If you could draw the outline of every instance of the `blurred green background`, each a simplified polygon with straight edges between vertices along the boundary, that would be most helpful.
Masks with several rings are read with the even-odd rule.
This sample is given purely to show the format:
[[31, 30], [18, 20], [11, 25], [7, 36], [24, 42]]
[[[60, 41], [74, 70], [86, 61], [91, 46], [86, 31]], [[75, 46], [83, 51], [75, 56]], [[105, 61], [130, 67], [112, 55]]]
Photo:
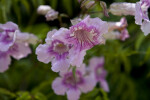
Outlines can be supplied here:
[[[89, 59], [94, 56], [105, 56], [105, 68], [108, 72], [107, 80], [110, 88], [110, 92], [108, 93], [105, 92], [98, 86], [92, 91], [86, 94], [81, 94], [80, 100], [141, 100], [150, 100], [150, 39], [150, 35], [144, 36], [140, 29], [140, 26], [136, 25], [134, 21], [135, 21], [133, 16], [127, 16], [128, 24], [127, 28], [131, 37], [124, 42], [117, 40], [110, 40], [106, 42], [106, 45], [100, 45], [96, 46], [90, 50], [87, 51], [84, 62], [88, 64]], [[8, 21], [12, 21], [19, 25], [21, 32], [29, 32], [35, 34], [43, 43], [48, 31], [49, 31], [55, 28], [57, 29], [63, 26], [68, 28], [71, 24], [70, 19], [77, 17], [81, 11], [79, 3], [75, 0], [0, 0], [0, 23], [4, 23]], [[59, 75], [51, 71], [51, 64], [45, 64], [38, 61], [35, 54], [35, 49], [39, 43], [36, 45], [31, 45], [32, 51], [33, 53], [26, 58], [22, 59], [18, 61], [12, 58], [12, 62], [8, 70], [4, 73], [0, 73], [0, 100], [66, 100], [66, 96], [57, 96], [53, 91], [51, 87], [52, 81]], [[45, 5], [50, 5], [54, 9], [60, 13], [70, 16], [62, 18], [62, 24], [57, 20], [47, 22], [44, 16], [37, 15], [37, 7], [44, 4]], [[119, 21], [121, 17], [116, 16], [109, 14], [111, 16], [108, 18], [99, 13], [90, 15], [94, 17], [98, 16], [102, 19], [106, 21]], [[135, 3], [138, 0], [105, 0], [108, 6], [114, 2], [131, 2]]]

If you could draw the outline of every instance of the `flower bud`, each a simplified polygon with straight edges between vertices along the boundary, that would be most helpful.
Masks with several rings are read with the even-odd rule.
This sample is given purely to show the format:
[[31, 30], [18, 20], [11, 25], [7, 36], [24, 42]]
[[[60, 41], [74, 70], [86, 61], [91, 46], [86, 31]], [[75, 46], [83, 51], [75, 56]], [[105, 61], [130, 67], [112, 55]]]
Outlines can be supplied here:
[[127, 3], [123, 2], [125, 3], [114, 3], [110, 5], [110, 9], [109, 10], [112, 14], [120, 16], [123, 15], [134, 15], [135, 13], [135, 3]]
[[51, 7], [47, 5], [40, 5], [37, 10], [37, 13], [42, 15], [46, 15], [48, 11], [52, 10], [51, 9]]
[[47, 21], [53, 20], [58, 18], [58, 12], [52, 9], [50, 11], [49, 10], [45, 16]]

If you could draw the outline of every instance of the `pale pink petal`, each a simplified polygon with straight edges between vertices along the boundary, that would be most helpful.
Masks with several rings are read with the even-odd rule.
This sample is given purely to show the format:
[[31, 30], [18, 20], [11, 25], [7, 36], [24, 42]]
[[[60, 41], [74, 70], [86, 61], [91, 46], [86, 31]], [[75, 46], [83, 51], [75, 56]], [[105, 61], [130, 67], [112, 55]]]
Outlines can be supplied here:
[[141, 26], [141, 30], [143, 31], [145, 36], [149, 34], [150, 32], [150, 21], [144, 20]]
[[68, 100], [79, 100], [80, 96], [81, 93], [79, 89], [69, 89], [67, 92], [67, 96]]
[[[84, 63], [83, 64], [82, 63], [80, 67], [76, 67], [76, 71], [80, 71], [82, 74], [83, 76], [86, 72], [86, 67]], [[68, 72], [72, 72], [72, 68], [67, 69], [69, 70], [62, 71], [58, 74], [62, 77], [64, 77], [64, 75]]]
[[59, 72], [64, 71], [66, 72], [68, 69], [70, 65], [69, 62], [69, 60], [67, 59], [62, 59], [58, 60], [54, 59], [53, 61], [52, 59], [52, 65], [51, 69], [55, 72], [58, 72], [61, 71]]
[[96, 68], [98, 64], [102, 64], [103, 66], [104, 62], [104, 57], [94, 57], [90, 59], [89, 67], [90, 67], [93, 72], [95, 70], [95, 66]]
[[139, 2], [137, 2], [135, 8], [135, 23], [139, 25], [142, 25], [142, 18], [143, 20], [142, 15], [141, 3]]
[[17, 43], [13, 45], [10, 50], [10, 55], [14, 57], [14, 58], [18, 60], [22, 58], [26, 57], [31, 53], [31, 49], [29, 47], [28, 43]]
[[55, 29], [51, 30], [53, 31], [49, 31], [45, 40], [47, 44], [51, 44], [52, 40], [52, 36], [58, 31]]
[[33, 44], [36, 44], [38, 39], [35, 35], [29, 33], [23, 32], [18, 31], [16, 35], [16, 40], [21, 42], [25, 42]]
[[53, 35], [53, 39], [59, 40], [65, 42], [63, 43], [67, 43], [67, 40], [65, 39], [66, 37], [66, 32], [67, 34], [69, 30], [65, 28], [61, 28]]
[[82, 65], [84, 58], [84, 57], [86, 53], [86, 51], [84, 50], [80, 52], [75, 52], [72, 48], [69, 52], [69, 56], [70, 60], [72, 66], [80, 67]]
[[0, 51], [6, 52], [4, 51], [8, 51], [8, 49], [11, 48], [9, 47], [13, 45], [13, 42], [12, 42], [8, 44], [4, 43], [5, 42], [0, 42], [0, 48], [1, 46]]
[[86, 66], [83, 62], [81, 65], [81, 66], [76, 68], [76, 70], [77, 70], [81, 72], [82, 72], [82, 74], [83, 76], [86, 72]]
[[125, 29], [121, 31], [120, 38], [123, 42], [124, 41], [130, 37], [127, 29]]
[[3, 72], [7, 70], [11, 62], [10, 56], [9, 55], [5, 55], [7, 56], [0, 57], [0, 72]]
[[37, 59], [42, 62], [47, 63], [48, 63], [52, 60], [53, 56], [51, 56], [48, 52], [49, 45], [45, 44], [42, 45], [41, 43], [36, 49]]
[[61, 78], [57, 78], [53, 81], [52, 86], [52, 88], [57, 95], [65, 95], [65, 93], [67, 90], [67, 89], [64, 85], [63, 87], [62, 80]]
[[86, 93], [93, 90], [93, 89], [96, 85], [97, 80], [96, 82], [94, 75], [95, 74], [91, 74], [87, 76], [85, 76], [85, 83], [79, 86], [80, 90], [85, 93]]
[[97, 29], [98, 29], [101, 34], [109, 32], [108, 31], [108, 24], [104, 21], [103, 21], [99, 18], [90, 18], [90, 16], [87, 16], [83, 21], [89, 26], [93, 26]]
[[101, 89], [102, 87], [104, 91], [109, 92], [109, 87], [107, 82], [105, 81], [107, 80], [104, 80], [100, 81], [100, 83]]
[[2, 48], [0, 48], [0, 51], [8, 51], [8, 50], [14, 43], [16, 39], [16, 35], [17, 31], [13, 32], [9, 32], [9, 37], [7, 37], [7, 33], [4, 31], [5, 32], [1, 32], [0, 35], [0, 47], [4, 47]]
[[58, 18], [58, 14], [60, 14], [58, 12], [52, 9], [50, 10], [49, 10], [45, 16], [47, 21], [52, 21]]
[[12, 22], [8, 22], [4, 24], [0, 24], [0, 30], [18, 30], [18, 25]]

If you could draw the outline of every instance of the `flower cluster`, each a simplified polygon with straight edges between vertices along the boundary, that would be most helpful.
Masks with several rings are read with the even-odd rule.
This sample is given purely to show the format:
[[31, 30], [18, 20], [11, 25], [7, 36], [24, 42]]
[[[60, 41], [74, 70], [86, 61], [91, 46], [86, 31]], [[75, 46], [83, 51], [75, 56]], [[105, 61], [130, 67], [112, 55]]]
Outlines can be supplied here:
[[5, 24], [0, 24], [0, 48], [1, 46], [0, 51], [0, 72], [3, 72], [7, 70], [9, 65], [10, 65], [11, 61], [11, 56], [16, 59], [18, 60], [25, 57], [29, 54], [31, 53], [31, 48], [30, 50], [29, 45], [30, 43], [34, 44], [36, 42], [37, 38], [37, 37], [31, 34], [25, 33], [23, 33], [21, 32], [16, 24], [12, 22], [8, 22]]
[[107, 33], [108, 29], [108, 24], [104, 21], [98, 18], [90, 18], [88, 15], [87, 17], [83, 19], [83, 20], [72, 26], [68, 29], [64, 28], [60, 28], [59, 30], [53, 30], [49, 32], [48, 33], [46, 40], [45, 38], [46, 43], [45, 44], [41, 44], [37, 47], [36, 52], [39, 61], [46, 63], [52, 62], [52, 70], [56, 72], [63, 71], [68, 69], [70, 65], [79, 67], [82, 65], [84, 57], [86, 53], [86, 51], [96, 45], [104, 43], [105, 41], [103, 34]]
[[[88, 67], [85, 67], [85, 65], [83, 62], [86, 51], [90, 49], [96, 45], [105, 44], [105, 40], [109, 37], [111, 32], [115, 33], [113, 34], [116, 38], [114, 39], [119, 39], [123, 41], [128, 38], [130, 37], [126, 28], [127, 26], [127, 22], [125, 18], [123, 18], [118, 22], [109, 22], [103, 21], [99, 18], [90, 18], [90, 16], [88, 16], [83, 19], [79, 19], [71, 20], [72, 26], [68, 28], [70, 29], [65, 28], [61, 28], [57, 30], [55, 28], [51, 31], [49, 31], [45, 40], [46, 44], [40, 44], [36, 49], [37, 59], [42, 62], [47, 64], [47, 63], [51, 62], [52, 67], [50, 68], [55, 72], [59, 72], [60, 76], [60, 77], [55, 79], [52, 85], [52, 87], [56, 94], [60, 95], [64, 95], [66, 93], [69, 100], [78, 100], [82, 91], [84, 93], [91, 91], [95, 86], [97, 82], [99, 82], [101, 87], [107, 92], [109, 91], [108, 85], [105, 79], [107, 72], [103, 69], [104, 63], [104, 59], [102, 56], [101, 58], [95, 57], [90, 60], [90, 63]], [[76, 69], [74, 73], [73, 73], [72, 69], [74, 68]], [[48, 8], [44, 10], [47, 11]]]
[[[103, 58], [97, 59], [95, 60], [99, 62], [100, 63], [91, 64], [93, 63], [92, 61], [89, 67], [85, 67], [85, 64], [83, 64], [84, 57], [86, 53], [86, 51], [90, 49], [96, 45], [103, 44], [105, 43], [105, 39], [103, 35], [108, 32], [108, 23], [98, 18], [90, 18], [90, 16], [86, 16], [83, 20], [77, 19], [79, 20], [73, 20], [71, 21], [73, 25], [68, 29], [66, 28], [61, 28], [58, 30], [54, 29], [51, 31], [49, 31], [45, 40], [46, 44], [41, 44], [36, 48], [36, 52], [38, 60], [42, 62], [47, 63], [51, 62], [52, 66], [51, 69], [55, 72], [60, 72], [60, 78], [56, 78], [52, 85], [53, 88], [56, 94], [60, 95], [64, 95], [66, 91], [69, 100], [78, 100], [81, 93], [81, 92], [85, 93], [90, 91], [93, 89], [97, 82], [100, 82], [100, 84], [104, 89], [104, 90], [108, 92], [109, 91], [107, 83], [105, 80], [106, 72], [103, 68], [104, 60]], [[73, 75], [72, 68], [76, 68], [75, 72], [75, 76], [74, 73]], [[100, 72], [95, 72], [97, 70]], [[96, 59], [92, 60], [93, 61]]]
[[[118, 22], [109, 22], [103, 21], [99, 18], [92, 18], [88, 15], [83, 19], [79, 19], [71, 20], [72, 25], [68, 28], [63, 28], [57, 29], [59, 30], [54, 29], [48, 32], [46, 39], [44, 44], [39, 44], [36, 50], [37, 59], [42, 62], [47, 64], [47, 63], [51, 62], [52, 67], [50, 68], [55, 72], [59, 72], [60, 77], [55, 79], [52, 84], [52, 88], [57, 95], [67, 95], [68, 100], [79, 100], [81, 93], [86, 93], [90, 91], [95, 87], [98, 82], [99, 85], [104, 91], [109, 92], [109, 87], [106, 78], [107, 72], [104, 68], [104, 57], [94, 57], [90, 59], [88, 67], [83, 62], [85, 54], [86, 56], [86, 51], [90, 49], [97, 45], [105, 44], [106, 39], [119, 39], [122, 41], [124, 41], [130, 37], [127, 28], [128, 24], [126, 18], [124, 17]], [[17, 25], [11, 22], [7, 22], [6, 24], [0, 24], [0, 72], [6, 71], [11, 62], [10, 56], [18, 60], [25, 57], [32, 52], [29, 47], [29, 43], [33, 44], [37, 42], [37, 37], [33, 35], [28, 33], [24, 33], [20, 31]], [[112, 14], [120, 16], [123, 15], [130, 15], [135, 17], [135, 24], [141, 25], [141, 29], [147, 36], [150, 32], [150, 22], [148, 12], [150, 5], [150, 0], [141, 0], [136, 3], [115, 3], [111, 4], [109, 10]], [[45, 5], [40, 5], [37, 10], [38, 14], [45, 15], [47, 21], [52, 21], [58, 18], [58, 12], [53, 9], [49, 6]], [[98, 2], [97, 0], [93, 1], [87, 0], [78, 0], [82, 5], [89, 9]], [[104, 15], [108, 17], [108, 10], [105, 2], [101, 1], [100, 5], [101, 5], [104, 11]]]

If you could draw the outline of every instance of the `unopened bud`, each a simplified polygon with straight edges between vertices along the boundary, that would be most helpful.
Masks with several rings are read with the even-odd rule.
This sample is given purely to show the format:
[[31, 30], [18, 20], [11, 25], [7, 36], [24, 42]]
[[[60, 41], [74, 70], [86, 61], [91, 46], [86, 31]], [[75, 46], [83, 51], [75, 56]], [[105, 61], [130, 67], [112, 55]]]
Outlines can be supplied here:
[[95, 1], [90, 1], [84, 6], [88, 9], [95, 4]]
[[106, 3], [104, 1], [100, 1], [100, 4], [103, 10], [104, 15], [107, 17], [109, 17], [107, 7]]
[[123, 2], [125, 3], [114, 3], [110, 5], [110, 7], [109, 12], [110, 12], [115, 15], [121, 16], [122, 15], [134, 15], [135, 13], [135, 3], [127, 3]]
[[48, 12], [45, 16], [47, 21], [53, 20], [58, 18], [58, 12], [52, 9], [49, 11]]
[[37, 10], [37, 13], [42, 15], [46, 15], [48, 11], [52, 10], [51, 9], [51, 7], [47, 5], [40, 5]]

